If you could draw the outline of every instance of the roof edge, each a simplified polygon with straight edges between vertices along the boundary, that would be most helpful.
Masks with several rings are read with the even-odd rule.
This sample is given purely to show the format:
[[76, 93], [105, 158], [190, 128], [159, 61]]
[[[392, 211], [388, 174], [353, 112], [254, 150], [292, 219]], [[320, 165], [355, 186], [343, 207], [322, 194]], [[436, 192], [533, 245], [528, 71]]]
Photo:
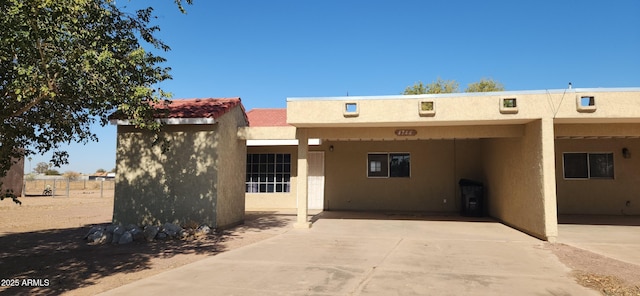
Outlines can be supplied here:
[[510, 91], [486, 92], [462, 93], [432, 94], [406, 95], [393, 95], [371, 96], [348, 96], [326, 97], [293, 97], [287, 98], [287, 102], [299, 101], [316, 100], [351, 101], [349, 100], [383, 100], [406, 99], [437, 98], [465, 97], [478, 96], [508, 96], [519, 95], [542, 94], [546, 94], [555, 93], [553, 94], [572, 93], [615, 92], [640, 92], [640, 87], [622, 87], [620, 88], [583, 88], [561, 89], [532, 90]]
[[[188, 124], [195, 125], [214, 124], [218, 122], [214, 118], [210, 118], [159, 118], [154, 121], [159, 122], [165, 125], [184, 125]], [[134, 125], [131, 120], [127, 119], [121, 120], [123, 119], [113, 119], [108, 122], [113, 125]]]

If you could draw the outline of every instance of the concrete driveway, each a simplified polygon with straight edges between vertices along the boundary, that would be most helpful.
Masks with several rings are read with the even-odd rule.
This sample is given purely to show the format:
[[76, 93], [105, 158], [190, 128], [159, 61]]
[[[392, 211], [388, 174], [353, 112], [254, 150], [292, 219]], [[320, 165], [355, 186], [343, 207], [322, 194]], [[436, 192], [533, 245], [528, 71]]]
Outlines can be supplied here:
[[603, 216], [585, 215], [563, 215], [559, 217], [558, 231], [559, 230], [558, 242], [573, 246], [579, 248], [611, 258], [636, 265], [640, 265], [640, 216]]
[[449, 220], [445, 217], [434, 217], [425, 221], [408, 217], [390, 217], [395, 219], [380, 220], [365, 216], [326, 216], [316, 221], [310, 230], [291, 229], [285, 233], [255, 244], [231, 251], [108, 291], [103, 295], [133, 295], [137, 294], [162, 295], [423, 295], [600, 295], [594, 291], [576, 284], [569, 274], [569, 270], [549, 251], [544, 249], [544, 242], [498, 223], [486, 219], [478, 222]]

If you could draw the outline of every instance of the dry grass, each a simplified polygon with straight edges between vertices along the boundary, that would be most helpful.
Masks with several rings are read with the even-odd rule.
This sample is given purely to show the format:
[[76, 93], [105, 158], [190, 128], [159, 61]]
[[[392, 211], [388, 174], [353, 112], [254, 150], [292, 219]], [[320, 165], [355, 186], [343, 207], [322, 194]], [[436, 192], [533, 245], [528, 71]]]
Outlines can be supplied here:
[[640, 296], [640, 266], [633, 264], [613, 259], [608, 257], [571, 246], [563, 244], [549, 244], [548, 247], [559, 259], [564, 264], [573, 270], [572, 274], [578, 283], [583, 286], [599, 291], [602, 295]]
[[578, 271], [574, 271], [573, 274], [577, 281], [581, 285], [598, 291], [602, 293], [602, 295], [631, 296], [635, 296], [640, 295], [640, 286], [627, 283], [619, 278], [611, 275], [603, 275]]

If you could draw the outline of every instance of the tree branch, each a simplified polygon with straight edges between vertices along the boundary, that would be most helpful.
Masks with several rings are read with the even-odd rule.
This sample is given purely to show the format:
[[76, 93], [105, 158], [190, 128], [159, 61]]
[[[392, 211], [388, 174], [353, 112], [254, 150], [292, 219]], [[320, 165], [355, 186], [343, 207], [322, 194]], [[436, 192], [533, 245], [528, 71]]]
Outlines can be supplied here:
[[[53, 79], [52, 79], [45, 60], [46, 57], [44, 53], [38, 27], [34, 20], [36, 18], [30, 18], [29, 23], [36, 36], [36, 47], [38, 51], [40, 58], [40, 66], [45, 73], [46, 78], [46, 83], [48, 87], [50, 92], [56, 93], [57, 87], [55, 83], [55, 79], [57, 78], [57, 73], [55, 74]], [[23, 107], [12, 113], [9, 118], [17, 117], [23, 114], [47, 98], [49, 95], [41, 94]]]

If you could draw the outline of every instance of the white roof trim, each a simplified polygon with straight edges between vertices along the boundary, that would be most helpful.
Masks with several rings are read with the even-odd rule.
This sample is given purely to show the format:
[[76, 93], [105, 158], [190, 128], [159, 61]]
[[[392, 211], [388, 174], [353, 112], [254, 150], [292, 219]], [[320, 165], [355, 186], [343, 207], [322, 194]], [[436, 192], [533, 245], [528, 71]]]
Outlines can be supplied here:
[[626, 88], [583, 88], [561, 89], [535, 90], [509, 91], [490, 92], [478, 93], [458, 93], [436, 94], [404, 95], [363, 96], [348, 96], [326, 97], [293, 97], [287, 98], [287, 102], [294, 101], [319, 100], [336, 101], [378, 100], [409, 99], [435, 98], [456, 97], [487, 96], [503, 96], [526, 95], [532, 94], [563, 93], [578, 93], [601, 92], [640, 92], [640, 87], [628, 87]]
[[[216, 122], [214, 118], [164, 118], [160, 119], [156, 119], [156, 121], [159, 121], [167, 125], [185, 125], [192, 124], [190, 125], [207, 124], [215, 124]], [[131, 120], [110, 120], [111, 125], [133, 125]]]
[[[289, 140], [246, 140], [246, 145], [249, 146], [297, 146], [299, 142], [298, 141], [297, 139], [293, 139]], [[308, 140], [308, 145], [316, 146], [321, 144], [322, 143], [321, 139], [313, 138], [309, 139]]]

